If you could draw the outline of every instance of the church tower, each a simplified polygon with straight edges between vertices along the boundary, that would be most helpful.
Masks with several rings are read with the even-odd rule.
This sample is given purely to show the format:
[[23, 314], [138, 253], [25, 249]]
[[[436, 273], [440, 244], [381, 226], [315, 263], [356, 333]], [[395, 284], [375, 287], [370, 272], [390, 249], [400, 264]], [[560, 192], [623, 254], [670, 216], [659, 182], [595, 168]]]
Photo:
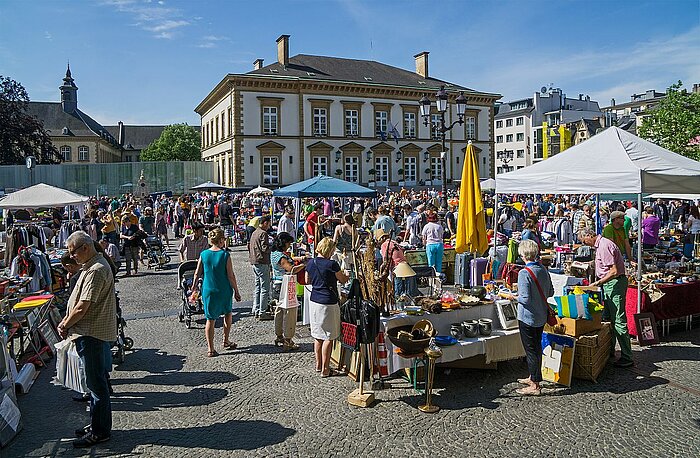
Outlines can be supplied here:
[[72, 77], [69, 64], [68, 65], [66, 74], [63, 80], [63, 85], [58, 88], [61, 90], [61, 102], [64, 113], [73, 113], [77, 108], [77, 93], [78, 87], [76, 86]]

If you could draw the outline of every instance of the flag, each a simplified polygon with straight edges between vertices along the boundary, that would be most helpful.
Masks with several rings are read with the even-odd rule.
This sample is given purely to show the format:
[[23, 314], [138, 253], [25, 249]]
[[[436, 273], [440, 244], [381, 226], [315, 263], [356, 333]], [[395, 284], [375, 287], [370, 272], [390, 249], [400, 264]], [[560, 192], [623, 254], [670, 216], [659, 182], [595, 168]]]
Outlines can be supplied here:
[[396, 127], [398, 124], [399, 123], [395, 124], [396, 125], [390, 123], [391, 127], [390, 132], [396, 143], [397, 144], [399, 144], [399, 136], [400, 136], [399, 132]]
[[382, 141], [387, 141], [387, 133], [383, 131], [380, 131], [379, 134]]
[[457, 223], [456, 248], [457, 253], [470, 252], [480, 256], [488, 249], [488, 242], [486, 233], [485, 214], [481, 191], [478, 168], [478, 162], [476, 158], [476, 152], [470, 141], [466, 149], [461, 180]]

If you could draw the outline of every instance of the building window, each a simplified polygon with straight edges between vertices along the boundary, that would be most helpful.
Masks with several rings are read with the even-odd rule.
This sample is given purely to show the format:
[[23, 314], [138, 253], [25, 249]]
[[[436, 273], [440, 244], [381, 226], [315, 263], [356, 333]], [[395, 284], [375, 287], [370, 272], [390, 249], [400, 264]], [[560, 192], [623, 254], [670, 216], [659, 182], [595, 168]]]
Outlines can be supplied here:
[[506, 137], [506, 142], [512, 142], [513, 140], [513, 134], [507, 134]]
[[220, 140], [219, 131], [219, 116], [216, 116], [214, 125], [215, 135], [214, 137], [215, 141], [216, 142], [218, 142]]
[[513, 119], [507, 119], [506, 122], [506, 127], [512, 127], [513, 125]]
[[375, 158], [375, 178], [376, 182], [383, 183], [389, 183], [389, 158], [385, 156], [380, 156]]
[[226, 138], [225, 119], [225, 113], [226, 112], [222, 111], [220, 116], [221, 124], [221, 139], [224, 140], [222, 139]]
[[406, 157], [404, 160], [404, 176], [403, 174], [404, 179], [407, 183], [412, 184], [417, 181], [417, 161], [416, 157]]
[[279, 158], [275, 156], [266, 156], [262, 158], [263, 174], [263, 184], [272, 185], [279, 184]]
[[312, 170], [313, 176], [328, 175], [328, 161], [327, 157], [319, 156], [315, 156], [312, 160]]
[[496, 142], [499, 143], [503, 143], [503, 137], [504, 136], [500, 135], [496, 137]]
[[383, 133], [383, 135], [387, 135], [388, 131], [388, 111], [375, 111], [375, 133], [377, 137], [381, 137]]
[[327, 108], [313, 108], [313, 135], [326, 136], [327, 134]]
[[517, 168], [518, 170], [524, 168], [524, 166], [517, 166]]
[[228, 132], [229, 136], [232, 136], [233, 131], [233, 127], [232, 112], [231, 108], [228, 108]]
[[439, 114], [432, 114], [431, 117], [431, 138], [434, 140], [440, 140], [441, 138], [441, 133], [439, 130], [440, 123], [441, 117]]
[[359, 158], [356, 156], [345, 157], [345, 177], [346, 181], [352, 182], [356, 183], [359, 182]]
[[497, 167], [497, 172], [495, 173], [499, 174], [503, 173], [503, 167], [499, 167], [501, 166]]
[[70, 146], [61, 146], [60, 149], [61, 156], [65, 162], [71, 162], [72, 160], [72, 151]]
[[346, 109], [345, 112], [345, 136], [359, 136], [359, 111], [354, 109]]
[[416, 134], [416, 114], [413, 112], [404, 112], [404, 138], [415, 138]]
[[263, 106], [263, 135], [277, 135], [278, 131], [278, 111], [277, 107], [269, 106]]
[[517, 133], [516, 136], [516, 141], [524, 141], [524, 133]]
[[482, 159], [483, 165], [487, 165], [487, 161], [486, 157], [483, 157]]
[[518, 149], [517, 152], [517, 158], [523, 158], [525, 157], [525, 153], [524, 149]]
[[476, 117], [472, 116], [466, 116], [464, 119], [465, 123], [465, 127], [466, 139], [476, 139]]
[[498, 120], [497, 122], [496, 120], [496, 128], [502, 128], [503, 126], [503, 122], [502, 120]]
[[524, 125], [524, 117], [521, 116], [516, 118], [516, 124], [517, 126], [521, 126]]
[[430, 166], [431, 171], [431, 175], [433, 180], [441, 180], [442, 176], [442, 161], [440, 157], [431, 157], [431, 163], [430, 161], [431, 167]]
[[79, 146], [78, 151], [78, 161], [89, 161], [89, 150], [88, 146]]
[[125, 162], [132, 162], [132, 156], [128, 155], [125, 158]]

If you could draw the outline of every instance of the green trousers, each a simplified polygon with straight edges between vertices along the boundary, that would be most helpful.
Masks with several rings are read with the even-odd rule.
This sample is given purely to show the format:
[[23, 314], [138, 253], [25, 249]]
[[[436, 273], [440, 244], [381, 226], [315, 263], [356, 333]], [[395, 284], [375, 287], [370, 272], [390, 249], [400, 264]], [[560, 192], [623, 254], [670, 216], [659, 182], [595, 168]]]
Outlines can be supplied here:
[[619, 343], [621, 350], [620, 361], [632, 361], [631, 343], [627, 325], [626, 308], [626, 295], [628, 284], [628, 279], [624, 275], [611, 280], [602, 285], [604, 297], [604, 305], [605, 311], [611, 322], [613, 339], [612, 346], [614, 352], [616, 340]]

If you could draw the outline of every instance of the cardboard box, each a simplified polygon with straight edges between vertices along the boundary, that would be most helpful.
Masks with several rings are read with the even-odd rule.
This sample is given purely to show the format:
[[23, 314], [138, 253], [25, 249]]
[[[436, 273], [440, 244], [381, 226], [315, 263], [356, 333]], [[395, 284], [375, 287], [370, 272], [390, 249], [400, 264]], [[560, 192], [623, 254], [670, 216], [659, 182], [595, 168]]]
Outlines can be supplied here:
[[559, 329], [560, 325], [564, 327], [564, 334], [569, 336], [576, 337], [599, 330], [602, 326], [602, 312], [597, 312], [592, 314], [592, 320], [565, 318], [557, 318], [558, 324], [554, 327], [550, 327], [549, 325], [545, 325], [545, 332], [555, 332], [555, 328]]

